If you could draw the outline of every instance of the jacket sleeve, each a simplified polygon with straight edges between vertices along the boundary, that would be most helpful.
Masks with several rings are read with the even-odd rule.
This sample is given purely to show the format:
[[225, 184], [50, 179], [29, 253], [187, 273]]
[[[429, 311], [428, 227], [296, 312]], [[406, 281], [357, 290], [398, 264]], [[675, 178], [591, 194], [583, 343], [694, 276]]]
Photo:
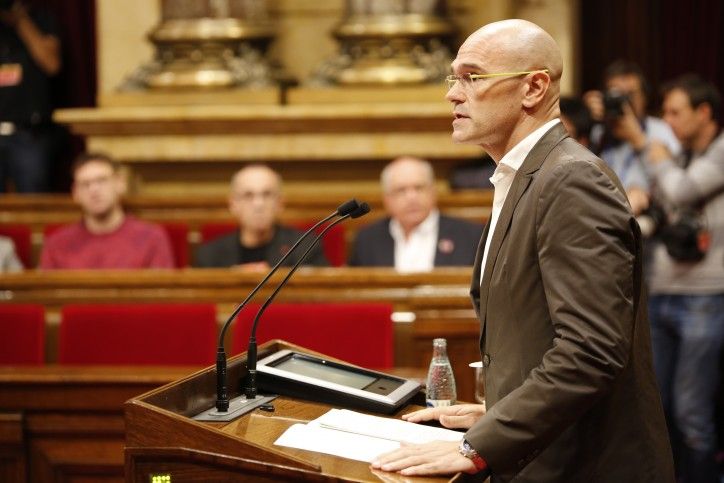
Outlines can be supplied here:
[[687, 169], [682, 168], [670, 160], [664, 161], [653, 168], [653, 173], [660, 189], [669, 200], [676, 205], [691, 206], [724, 189], [724, 136], [720, 135], [703, 155], [693, 161]]
[[486, 460], [494, 473], [504, 475], [515, 475], [569, 427], [573, 425], [610, 389], [628, 361], [634, 326], [633, 276], [637, 241], [630, 225], [632, 218], [624, 195], [606, 174], [592, 162], [577, 161], [558, 166], [539, 182], [545, 183], [536, 202], [536, 246], [542, 286], [548, 308], [549, 320], [540, 323], [551, 323], [554, 335], [550, 347], [539, 364], [528, 374], [523, 383], [488, 409], [487, 414], [466, 434], [466, 438]]

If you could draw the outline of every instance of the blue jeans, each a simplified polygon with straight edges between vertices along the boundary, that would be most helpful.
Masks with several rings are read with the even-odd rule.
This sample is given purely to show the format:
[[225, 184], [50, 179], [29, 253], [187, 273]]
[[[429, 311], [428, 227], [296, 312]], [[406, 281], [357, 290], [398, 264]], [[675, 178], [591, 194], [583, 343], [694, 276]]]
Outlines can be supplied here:
[[655, 371], [674, 444], [680, 435], [681, 452], [675, 451], [678, 472], [684, 483], [713, 483], [719, 481], [715, 460], [716, 442], [715, 419], [715, 400], [719, 378], [720, 353], [724, 339], [724, 293], [711, 295], [655, 295], [650, 297], [649, 310]]
[[41, 130], [28, 130], [22, 129], [9, 136], [0, 136], [0, 194], [5, 191], [8, 178], [13, 180], [16, 193], [36, 193], [47, 192], [49, 188], [50, 154], [50, 142], [46, 133]]

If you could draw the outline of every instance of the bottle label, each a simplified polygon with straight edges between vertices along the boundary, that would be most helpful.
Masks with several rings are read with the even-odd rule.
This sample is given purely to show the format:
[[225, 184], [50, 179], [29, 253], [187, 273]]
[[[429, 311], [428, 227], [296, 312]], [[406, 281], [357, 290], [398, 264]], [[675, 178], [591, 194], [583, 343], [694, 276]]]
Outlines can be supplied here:
[[427, 399], [426, 402], [426, 406], [429, 407], [445, 407], [450, 406], [454, 403], [450, 400], [433, 400]]

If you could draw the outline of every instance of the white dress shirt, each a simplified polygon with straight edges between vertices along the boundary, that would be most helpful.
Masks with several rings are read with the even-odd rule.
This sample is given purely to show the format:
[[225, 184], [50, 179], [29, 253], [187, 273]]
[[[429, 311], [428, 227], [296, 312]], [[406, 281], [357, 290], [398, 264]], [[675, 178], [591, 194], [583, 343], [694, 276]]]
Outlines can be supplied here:
[[559, 119], [555, 119], [548, 122], [528, 135], [511, 149], [500, 161], [490, 180], [494, 187], [494, 194], [490, 226], [487, 236], [481, 265], [480, 280], [482, 284], [490, 243], [501, 211], [513, 180], [518, 170], [527, 156], [533, 148], [548, 130], [561, 121]]
[[439, 215], [438, 210], [433, 210], [423, 222], [413, 229], [409, 236], [405, 238], [404, 231], [397, 220], [391, 220], [389, 227], [390, 233], [394, 241], [394, 265], [396, 270], [402, 272], [420, 272], [431, 271], [434, 267], [434, 262], [438, 235]]

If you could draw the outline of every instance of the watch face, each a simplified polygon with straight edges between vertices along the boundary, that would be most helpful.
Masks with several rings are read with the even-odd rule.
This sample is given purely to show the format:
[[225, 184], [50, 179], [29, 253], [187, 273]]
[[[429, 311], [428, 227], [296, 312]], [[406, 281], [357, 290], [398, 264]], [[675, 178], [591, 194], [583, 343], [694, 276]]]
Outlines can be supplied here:
[[477, 452], [467, 441], [463, 439], [461, 442], [459, 449], [460, 453], [467, 458], [472, 459], [476, 457], [477, 456]]

